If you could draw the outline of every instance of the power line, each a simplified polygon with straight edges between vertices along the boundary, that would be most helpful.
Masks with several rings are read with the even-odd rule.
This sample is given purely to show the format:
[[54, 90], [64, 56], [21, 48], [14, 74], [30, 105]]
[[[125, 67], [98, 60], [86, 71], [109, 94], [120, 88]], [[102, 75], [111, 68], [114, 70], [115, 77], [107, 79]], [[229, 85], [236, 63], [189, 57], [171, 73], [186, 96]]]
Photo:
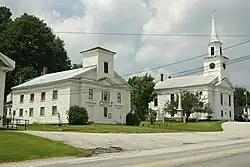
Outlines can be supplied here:
[[[72, 89], [71, 91], [70, 89], [70, 93], [67, 89], [67, 91], [60, 91], [60, 94], [58, 91], [58, 95], [66, 95], [77, 94], [84, 93], [82, 94], [89, 93], [89, 91], [84, 91], [77, 89]], [[250, 55], [246, 55], [248, 56], [244, 56], [230, 60], [233, 62], [230, 62], [226, 65], [229, 65], [237, 63], [248, 60], [249, 58], [250, 60]], [[187, 76], [191, 74], [194, 74], [201, 71], [196, 71], [188, 74], [178, 76], [178, 77]], [[103, 90], [104, 89], [98, 88], [96, 88], [92, 91], [95, 92], [99, 92]], [[46, 89], [36, 89], [36, 91], [45, 92], [48, 90]], [[22, 91], [18, 91], [19, 94], [26, 94], [27, 92], [28, 91], [20, 92]], [[114, 88], [113, 88], [109, 88], [104, 90], [109, 91], [114, 90]], [[55, 91], [58, 88], [58, 89], [62, 87], [59, 86], [57, 87], [54, 87]], [[125, 85], [123, 84], [118, 84], [117, 86], [121, 85]], [[119, 90], [116, 92], [124, 92]], [[201, 69], [199, 68], [201, 67], [197, 68], [195, 69]], [[200, 70], [203, 71], [203, 70], [204, 69]], [[87, 79], [89, 78], [84, 78]], [[206, 68], [205, 70], [207, 70]]]
[[[164, 33], [134, 33], [116, 32], [93, 32], [75, 31], [56, 31], [53, 33], [60, 34], [74, 34], [91, 35], [101, 35], [118, 36], [153, 36], [170, 37], [203, 37], [212, 36], [209, 34], [182, 34]], [[219, 36], [226, 37], [250, 37], [250, 34], [222, 34]]]
[[[179, 61], [168, 64], [163, 65], [155, 67], [152, 68], [139, 71], [126, 74], [121, 75], [121, 76], [125, 77], [123, 76], [128, 76], [141, 73], [145, 72], [152, 71], [162, 68], [167, 67], [178, 64], [192, 60], [202, 57], [203, 57], [209, 54], [210, 53], [207, 53], [193, 57], [189, 58]], [[250, 42], [250, 40], [248, 40], [246, 41], [232, 45], [225, 48], [222, 50], [227, 50], [238, 46], [243, 45]], [[218, 50], [216, 51], [214, 52], [216, 52], [220, 51]]]

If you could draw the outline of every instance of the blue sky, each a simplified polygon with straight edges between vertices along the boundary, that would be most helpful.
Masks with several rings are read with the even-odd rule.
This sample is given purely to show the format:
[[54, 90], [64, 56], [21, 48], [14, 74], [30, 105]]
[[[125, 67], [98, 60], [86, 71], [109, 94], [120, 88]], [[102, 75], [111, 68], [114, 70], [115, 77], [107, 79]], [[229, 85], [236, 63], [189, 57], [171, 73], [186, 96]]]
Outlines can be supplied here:
[[[216, 15], [217, 27], [219, 34], [250, 34], [250, 21], [249, 17], [250, 13], [250, 2], [246, 0], [212, 0], [208, 1], [204, 0], [24, 0], [0, 0], [0, 4], [7, 6], [11, 9], [14, 17], [19, 16], [25, 12], [36, 15], [44, 20], [55, 32], [70, 31], [101, 32], [147, 33], [202, 34], [210, 34], [211, 30], [211, 17], [213, 9], [217, 10]], [[196, 56], [206, 53], [209, 37], [180, 37], [136, 36], [114, 36], [92, 35], [70, 34], [57, 34], [66, 42], [66, 48], [71, 59], [75, 63], [80, 63], [82, 58], [80, 51], [99, 45], [111, 50], [117, 52], [115, 66], [117, 70], [120, 74], [126, 74], [131, 72], [138, 71]], [[250, 88], [250, 82], [245, 79], [249, 76], [250, 66], [249, 61], [236, 64], [230, 67], [230, 73], [231, 79], [234, 84], [243, 85]], [[202, 58], [188, 62], [150, 72], [157, 76], [163, 72], [166, 76], [172, 73], [196, 67], [202, 66]], [[250, 54], [250, 43], [227, 51], [224, 53], [231, 59]], [[220, 37], [224, 44], [224, 47], [247, 40], [246, 37], [224, 37]]]

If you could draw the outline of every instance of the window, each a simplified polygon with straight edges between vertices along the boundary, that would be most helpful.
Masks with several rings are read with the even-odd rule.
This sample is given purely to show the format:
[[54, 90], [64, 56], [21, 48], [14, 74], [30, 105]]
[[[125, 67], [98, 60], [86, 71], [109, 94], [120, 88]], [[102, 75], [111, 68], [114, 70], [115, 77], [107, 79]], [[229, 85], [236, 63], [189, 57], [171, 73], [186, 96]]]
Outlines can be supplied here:
[[23, 103], [24, 101], [24, 95], [20, 95], [20, 103]]
[[9, 115], [11, 115], [11, 108], [9, 108]]
[[102, 100], [106, 101], [110, 101], [110, 92], [104, 91], [102, 91]]
[[33, 93], [31, 94], [30, 95], [30, 102], [34, 102], [34, 93]]
[[19, 109], [19, 117], [23, 117], [23, 109]]
[[170, 101], [173, 102], [174, 102], [174, 94], [171, 94], [170, 97]]
[[45, 116], [45, 107], [40, 107], [40, 116], [43, 117]]
[[174, 117], [175, 114], [172, 112], [171, 113], [171, 117]]
[[45, 101], [45, 96], [46, 96], [45, 92], [42, 92], [41, 95], [41, 101]]
[[232, 115], [231, 111], [229, 111], [229, 112], [229, 116], [231, 119]]
[[13, 112], [13, 116], [15, 116], [16, 115], [16, 111], [14, 110]]
[[57, 106], [52, 106], [52, 115], [56, 115], [57, 113]]
[[214, 47], [211, 47], [211, 55], [212, 55], [216, 54], [214, 52]]
[[221, 105], [223, 105], [223, 94], [221, 93], [220, 97], [221, 95]]
[[93, 89], [89, 89], [89, 99], [92, 100], [93, 100]]
[[229, 106], [231, 106], [231, 95], [229, 95]]
[[111, 119], [111, 113], [108, 113], [108, 118]]
[[222, 47], [220, 47], [220, 55], [222, 55]]
[[52, 98], [53, 100], [57, 100], [58, 96], [58, 91], [56, 90], [57, 91], [53, 91]]
[[223, 110], [221, 110], [221, 117], [223, 117]]
[[121, 100], [121, 93], [117, 93], [117, 102], [119, 102], [120, 104]]
[[104, 73], [108, 73], [108, 63], [106, 62], [104, 62]]
[[108, 112], [108, 108], [106, 107], [104, 107], [104, 117], [107, 118]]
[[34, 113], [34, 109], [32, 108], [30, 108], [29, 111], [29, 116], [32, 117]]
[[157, 107], [158, 105], [158, 98], [157, 96], [154, 100], [154, 106]]

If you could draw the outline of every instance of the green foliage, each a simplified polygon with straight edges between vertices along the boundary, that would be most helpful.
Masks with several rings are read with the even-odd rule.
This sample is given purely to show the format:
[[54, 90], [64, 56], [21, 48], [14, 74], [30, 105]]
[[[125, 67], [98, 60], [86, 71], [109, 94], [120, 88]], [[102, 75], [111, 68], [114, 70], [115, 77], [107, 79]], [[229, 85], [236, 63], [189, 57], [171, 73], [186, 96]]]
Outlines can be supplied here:
[[155, 83], [153, 82], [154, 78], [150, 75], [147, 74], [143, 76], [135, 76], [131, 78], [129, 78], [128, 82], [131, 87], [132, 87], [131, 96], [131, 107], [134, 112], [135, 110], [136, 116], [137, 114], [141, 121], [145, 121], [148, 114], [148, 110], [149, 106], [148, 105], [156, 96], [155, 92], [154, 94], [154, 89]]
[[88, 123], [88, 119], [89, 119], [87, 110], [85, 108], [77, 106], [71, 106], [69, 110], [68, 112], [67, 110], [69, 124], [72, 125], [86, 125]]
[[[16, 86], [17, 82], [13, 82], [17, 74], [15, 73], [19, 73], [20, 69], [26, 68], [28, 67], [33, 68], [34, 72], [31, 76], [33, 77], [35, 73], [37, 77], [42, 72], [43, 67], [47, 67], [49, 73], [53, 72], [57, 72], [66, 70], [71, 69], [71, 62], [64, 47], [64, 42], [58, 37], [54, 35], [51, 28], [42, 20], [32, 15], [28, 15], [26, 13], [12, 21], [9, 21], [5, 28], [0, 35], [0, 51], [4, 54], [12, 59], [16, 62], [16, 67], [14, 71], [7, 75], [6, 82], [6, 87], [5, 94], [9, 93], [11, 87]], [[25, 70], [22, 72], [29, 72], [26, 76], [30, 76], [30, 70]]]
[[131, 112], [127, 114], [126, 119], [126, 125], [135, 126], [139, 126], [140, 124], [140, 120], [137, 115]]
[[73, 64], [72, 67], [72, 69], [75, 69], [82, 68], [82, 64]]
[[25, 68], [20, 68], [19, 71], [16, 72], [14, 76], [14, 80], [11, 82], [14, 82], [15, 85], [17, 85], [25, 82], [36, 77], [37, 75], [37, 73], [33, 67], [23, 67]]
[[148, 119], [151, 124], [152, 124], [156, 122], [157, 115], [157, 111], [150, 109], [149, 108]]
[[[188, 119], [192, 113], [206, 113], [211, 114], [213, 113], [213, 109], [211, 107], [210, 103], [205, 103], [203, 102], [204, 100], [201, 92], [192, 93], [190, 92], [185, 91], [183, 92], [182, 93], [182, 99], [181, 97], [182, 103], [182, 107], [183, 111], [186, 116], [186, 120], [188, 120]], [[167, 102], [165, 106], [165, 112], [171, 113], [175, 113], [177, 112], [178, 102], [178, 98], [173, 102], [171, 103]]]
[[9, 8], [5, 7], [1, 6], [3, 7], [0, 7], [0, 33], [5, 29], [7, 24], [11, 21], [11, 18], [12, 14]]
[[234, 98], [234, 102], [235, 106], [245, 106], [246, 104], [246, 95], [245, 97], [244, 92], [247, 92], [247, 98], [248, 96], [247, 100], [248, 104], [250, 100], [250, 95], [249, 91], [246, 90], [246, 88], [240, 87], [236, 86], [238, 87], [235, 87]]

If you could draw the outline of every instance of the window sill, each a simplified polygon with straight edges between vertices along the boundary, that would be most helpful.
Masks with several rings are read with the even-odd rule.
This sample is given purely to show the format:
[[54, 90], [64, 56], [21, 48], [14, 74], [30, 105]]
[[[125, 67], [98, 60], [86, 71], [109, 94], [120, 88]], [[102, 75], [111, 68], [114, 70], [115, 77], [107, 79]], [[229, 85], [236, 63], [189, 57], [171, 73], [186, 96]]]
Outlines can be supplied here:
[[52, 99], [52, 101], [57, 101], [59, 99]]
[[41, 100], [41, 102], [45, 102], [45, 100]]

